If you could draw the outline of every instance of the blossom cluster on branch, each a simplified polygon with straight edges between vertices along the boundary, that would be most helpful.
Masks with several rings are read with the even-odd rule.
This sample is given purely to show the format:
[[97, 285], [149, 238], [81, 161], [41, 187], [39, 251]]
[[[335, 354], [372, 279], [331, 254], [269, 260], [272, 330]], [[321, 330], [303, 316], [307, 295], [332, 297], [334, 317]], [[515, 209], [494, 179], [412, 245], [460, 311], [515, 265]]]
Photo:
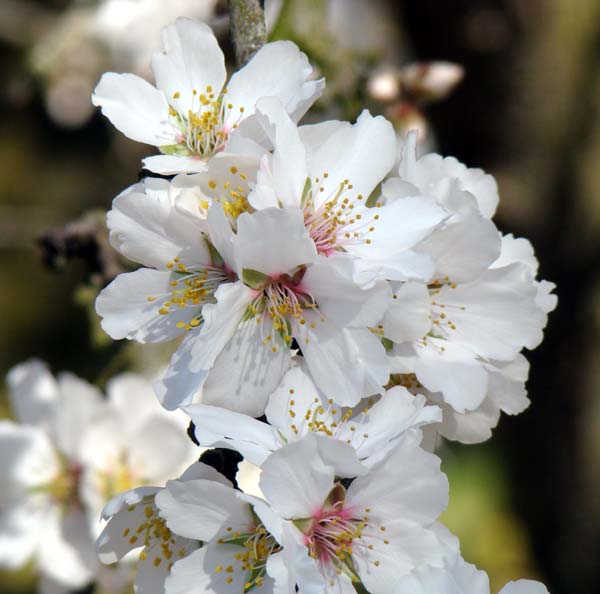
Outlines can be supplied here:
[[[144, 460], [127, 469], [129, 484], [103, 493], [105, 525], [98, 538], [99, 559], [107, 564], [140, 553], [135, 586], [138, 594], [241, 594], [255, 590], [276, 593], [489, 594], [487, 575], [461, 559], [458, 540], [437, 520], [448, 503], [448, 483], [434, 450], [441, 436], [468, 444], [488, 440], [502, 413], [520, 414], [529, 404], [525, 387], [529, 366], [521, 351], [538, 346], [550, 311], [555, 307], [554, 284], [537, 279], [537, 261], [529, 241], [500, 233], [492, 221], [499, 199], [494, 177], [437, 154], [418, 155], [416, 133], [400, 139], [387, 119], [364, 111], [355, 123], [336, 121], [297, 125], [324, 88], [324, 80], [314, 80], [308, 58], [290, 41], [270, 42], [228, 80], [223, 55], [209, 27], [184, 18], [163, 29], [163, 49], [151, 60], [156, 87], [131, 74], [104, 74], [92, 100], [122, 133], [134, 140], [157, 147], [160, 154], [143, 159], [151, 174], [116, 197], [107, 218], [111, 245], [140, 268], [121, 274], [99, 294], [95, 307], [110, 337], [154, 344], [179, 339], [167, 370], [153, 388], [164, 409], [189, 416], [199, 445], [235, 450], [261, 469], [258, 490], [248, 493], [204, 462], [194, 462], [182, 474], [172, 462], [167, 477], [161, 464], [182, 447], [162, 436], [152, 444], [149, 465], [157, 470], [143, 474]], [[121, 391], [114, 405], [128, 410], [113, 443], [124, 465], [136, 451], [129, 441], [146, 403]], [[103, 471], [93, 471], [81, 451], [61, 448], [68, 430], [55, 436], [65, 472], [82, 466], [96, 481]], [[503, 594], [546, 594], [540, 583], [523, 580], [506, 585]], [[6, 422], [0, 429], [7, 435], [21, 430]]]

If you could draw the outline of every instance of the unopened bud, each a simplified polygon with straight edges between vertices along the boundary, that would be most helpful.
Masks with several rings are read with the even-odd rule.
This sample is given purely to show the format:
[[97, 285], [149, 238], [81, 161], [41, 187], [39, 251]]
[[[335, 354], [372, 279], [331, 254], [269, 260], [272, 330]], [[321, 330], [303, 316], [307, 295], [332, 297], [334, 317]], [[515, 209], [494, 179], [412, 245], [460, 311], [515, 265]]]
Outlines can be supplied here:
[[375, 99], [379, 101], [386, 102], [392, 101], [398, 99], [401, 91], [400, 74], [398, 69], [391, 67], [384, 67], [374, 72], [369, 78], [367, 85], [368, 93]]
[[423, 102], [438, 101], [448, 96], [463, 79], [465, 72], [463, 67], [456, 63], [439, 61], [441, 62], [415, 63], [406, 66], [399, 72], [404, 96], [414, 101]]

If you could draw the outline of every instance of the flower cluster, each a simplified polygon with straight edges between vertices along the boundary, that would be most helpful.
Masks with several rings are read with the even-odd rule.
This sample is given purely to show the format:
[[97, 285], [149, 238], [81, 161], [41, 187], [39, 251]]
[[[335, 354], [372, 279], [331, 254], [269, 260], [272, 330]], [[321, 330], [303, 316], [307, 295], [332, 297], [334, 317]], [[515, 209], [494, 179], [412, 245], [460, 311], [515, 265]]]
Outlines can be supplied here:
[[[182, 474], [160, 463], [174, 445], [156, 440], [151, 473], [114, 481], [121, 492], [103, 510], [107, 523], [97, 541], [101, 560], [109, 564], [138, 550], [140, 563], [135, 585], [139, 594], [241, 594], [246, 592], [369, 594], [487, 592], [487, 576], [462, 561], [457, 540], [437, 519], [448, 502], [448, 483], [433, 449], [440, 435], [466, 443], [487, 440], [501, 413], [518, 414], [529, 404], [524, 385], [529, 371], [522, 350], [536, 348], [555, 302], [552, 283], [537, 280], [537, 261], [527, 240], [502, 235], [491, 220], [499, 199], [492, 176], [435, 153], [418, 157], [415, 133], [400, 140], [388, 120], [364, 111], [355, 123], [331, 121], [299, 126], [298, 122], [324, 88], [323, 80], [315, 81], [306, 56], [291, 42], [270, 42], [226, 82], [225, 60], [209, 27], [181, 18], [162, 32], [163, 49], [151, 60], [157, 86], [127, 74], [104, 74], [92, 100], [122, 133], [161, 152], [144, 160], [145, 169], [156, 173], [120, 193], [107, 216], [111, 245], [140, 268], [119, 276], [97, 296], [96, 309], [109, 336], [150, 344], [180, 339], [164, 376], [153, 386], [159, 401], [168, 410], [182, 409], [193, 422], [198, 444], [235, 450], [261, 469], [257, 492], [244, 492], [211, 467], [197, 462]], [[543, 585], [524, 581], [507, 585], [505, 594], [543, 594]], [[124, 395], [121, 401], [138, 421], [142, 404]], [[114, 442], [125, 449], [136, 428], [124, 427]], [[112, 431], [117, 420], [106, 418], [94, 431]], [[94, 463], [105, 454], [95, 450]]]

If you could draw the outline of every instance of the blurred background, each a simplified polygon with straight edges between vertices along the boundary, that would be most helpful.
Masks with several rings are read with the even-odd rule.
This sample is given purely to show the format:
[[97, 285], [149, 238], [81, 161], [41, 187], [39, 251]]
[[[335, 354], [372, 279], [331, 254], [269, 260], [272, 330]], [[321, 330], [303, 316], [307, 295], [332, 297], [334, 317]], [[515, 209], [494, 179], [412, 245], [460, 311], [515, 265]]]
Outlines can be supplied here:
[[[451, 485], [451, 504], [443, 520], [461, 539], [464, 558], [489, 572], [494, 594], [507, 580], [526, 577], [543, 580], [552, 594], [589, 594], [600, 591], [600, 228], [600, 0], [267, 0], [269, 37], [293, 39], [328, 80], [327, 92], [311, 113], [313, 118], [355, 118], [364, 106], [393, 120], [399, 132], [418, 126], [425, 146], [496, 175], [502, 200], [496, 221], [502, 232], [528, 237], [538, 252], [541, 277], [557, 283], [559, 300], [541, 347], [528, 355], [532, 365], [529, 390], [533, 406], [518, 418], [503, 416], [491, 442], [475, 446], [445, 445], [442, 454]], [[141, 362], [135, 347], [111, 344], [100, 332], [90, 306], [98, 289], [123, 266], [106, 245], [102, 215], [118, 192], [138, 179], [141, 158], [152, 151], [119, 135], [92, 107], [88, 98], [101, 73], [110, 69], [148, 76], [149, 55], [158, 45], [160, 27], [182, 14], [209, 21], [230, 56], [226, 2], [215, 0], [0, 0], [0, 372], [33, 355], [47, 360], [55, 370], [68, 369], [99, 384], [124, 367], [150, 365], [147, 352]], [[13, 594], [35, 592], [35, 573], [28, 567], [17, 573], [0, 572], [0, 592]], [[10, 414], [2, 398], [0, 416]]]

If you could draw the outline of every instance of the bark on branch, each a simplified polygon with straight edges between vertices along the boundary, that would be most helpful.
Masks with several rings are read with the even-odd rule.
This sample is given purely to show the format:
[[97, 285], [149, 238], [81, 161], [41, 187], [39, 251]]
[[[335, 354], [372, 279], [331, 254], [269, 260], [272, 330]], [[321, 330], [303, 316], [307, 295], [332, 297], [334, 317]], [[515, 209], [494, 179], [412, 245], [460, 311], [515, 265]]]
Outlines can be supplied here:
[[264, 14], [263, 3], [261, 0], [230, 0], [229, 4], [230, 8], [230, 32], [234, 47], [236, 57], [236, 61], [239, 68], [243, 67], [266, 42], [267, 38]]

